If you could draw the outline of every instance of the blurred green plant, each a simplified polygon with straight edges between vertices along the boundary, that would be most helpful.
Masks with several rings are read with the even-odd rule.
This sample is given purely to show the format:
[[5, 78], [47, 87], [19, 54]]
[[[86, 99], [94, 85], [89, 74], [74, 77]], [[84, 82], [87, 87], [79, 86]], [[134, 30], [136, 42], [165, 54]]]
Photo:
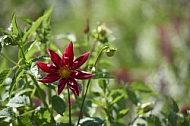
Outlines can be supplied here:
[[[166, 125], [177, 126], [190, 125], [190, 116], [188, 110], [188, 108], [181, 112], [176, 101], [169, 97], [165, 103], [167, 107], [160, 110], [157, 110], [157, 105], [161, 101], [158, 101], [160, 97], [158, 92], [154, 91], [149, 85], [141, 81], [122, 82], [118, 82], [114, 75], [108, 70], [115, 65], [108, 58], [114, 58], [117, 50], [111, 43], [112, 39], [111, 34], [106, 26], [98, 24], [93, 31], [88, 23], [84, 33], [85, 37], [83, 41], [77, 41], [73, 43], [75, 51], [90, 50], [90, 56], [87, 62], [81, 68], [85, 70], [93, 73], [94, 77], [88, 80], [77, 81], [81, 90], [81, 94], [78, 98], [74, 93], [70, 94], [66, 91], [63, 91], [59, 96], [56, 93], [57, 82], [46, 84], [36, 81], [43, 75], [36, 65], [36, 61], [50, 61], [45, 51], [50, 47], [55, 49], [60, 54], [59, 47], [51, 41], [52, 34], [50, 22], [53, 8], [50, 8], [41, 16], [34, 21], [28, 18], [23, 18], [22, 21], [26, 22], [27, 26], [24, 30], [19, 27], [15, 13], [13, 14], [10, 27], [8, 30], [1, 29], [0, 54], [2, 58], [0, 77], [0, 125], [27, 126], [37, 125], [47, 126], [51, 125], [60, 126], [74, 125], [89, 126], [119, 126], [134, 125], [136, 124], [140, 126], [147, 125], [159, 126]], [[8, 55], [7, 49], [15, 49], [16, 51], [13, 58]], [[11, 66], [5, 64], [10, 62]], [[74, 123], [71, 124], [70, 117]], [[69, 101], [69, 106], [67, 106], [67, 101]], [[158, 113], [154, 114], [154, 109]], [[70, 37], [66, 36], [67, 40]]]

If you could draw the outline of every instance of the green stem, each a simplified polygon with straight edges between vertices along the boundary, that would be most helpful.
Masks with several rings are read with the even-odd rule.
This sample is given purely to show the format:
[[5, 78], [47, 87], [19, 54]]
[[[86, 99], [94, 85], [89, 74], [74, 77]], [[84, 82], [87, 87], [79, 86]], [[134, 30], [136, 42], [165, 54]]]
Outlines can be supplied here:
[[2, 53], [0, 51], [0, 55], [11, 62], [17, 66], [19, 66], [18, 63], [17, 63]]
[[70, 126], [72, 126], [71, 113], [71, 102], [70, 97], [69, 86], [67, 84], [68, 95], [68, 99], [69, 111], [69, 122]]
[[38, 83], [35, 78], [32, 74], [28, 73], [31, 78], [33, 81], [37, 88], [37, 90], [39, 94], [40, 98], [42, 101], [44, 105], [48, 110], [51, 116], [51, 118], [54, 124], [56, 123], [50, 109], [46, 101], [45, 100], [45, 99], [42, 94], [41, 91], [42, 93], [42, 91], [39, 85], [38, 84]]
[[23, 50], [21, 46], [19, 46], [21, 45], [17, 43], [18, 46], [21, 52], [22, 56], [24, 60], [24, 62], [27, 66], [26, 58]]
[[[25, 77], [26, 84], [26, 88], [30, 89], [30, 86], [28, 80], [27, 75], [23, 76]], [[32, 103], [32, 101], [30, 93], [28, 93], [26, 94], [30, 97], [29, 98], [31, 104], [31, 108], [33, 106]]]
[[[80, 120], [82, 116], [82, 113], [84, 104], [88, 90], [91, 80], [91, 78], [90, 78], [87, 83], [86, 90], [83, 97], [82, 104], [80, 110], [79, 117], [77, 122], [77, 126], [79, 125]], [[102, 54], [102, 53], [105, 49], [110, 48], [108, 46], [104, 46], [100, 51], [98, 54], [98, 55], [93, 65], [92, 69], [95, 68], [97, 63], [99, 59]], [[92, 70], [91, 71], [92, 73]]]

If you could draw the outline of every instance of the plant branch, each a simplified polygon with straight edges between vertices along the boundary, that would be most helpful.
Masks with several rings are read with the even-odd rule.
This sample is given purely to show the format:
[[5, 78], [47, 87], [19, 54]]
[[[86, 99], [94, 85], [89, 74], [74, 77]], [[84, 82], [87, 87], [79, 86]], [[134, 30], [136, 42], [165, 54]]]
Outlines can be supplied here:
[[36, 80], [36, 79], [32, 74], [28, 73], [29, 77], [30, 76], [37, 88], [37, 90], [39, 94], [40, 98], [42, 101], [44, 105], [48, 110], [51, 116], [51, 118], [54, 124], [56, 123], [50, 109], [46, 101], [45, 100], [45, 99], [42, 94], [41, 91], [42, 93], [40, 86], [39, 86], [37, 81]]
[[[81, 118], [84, 104], [88, 90], [91, 80], [91, 78], [90, 78], [87, 83], [86, 90], [86, 92], [84, 94], [81, 107], [80, 110], [79, 117], [77, 122], [77, 126], [78, 126]], [[98, 55], [93, 65], [91, 72], [93, 71], [93, 68], [95, 68], [97, 63], [99, 59], [102, 54], [102, 53], [105, 49], [110, 48], [108, 46], [104, 46], [100, 51], [98, 54]]]
[[67, 84], [68, 95], [68, 99], [69, 111], [69, 122], [70, 126], [72, 126], [71, 113], [71, 102], [70, 97], [69, 86]]

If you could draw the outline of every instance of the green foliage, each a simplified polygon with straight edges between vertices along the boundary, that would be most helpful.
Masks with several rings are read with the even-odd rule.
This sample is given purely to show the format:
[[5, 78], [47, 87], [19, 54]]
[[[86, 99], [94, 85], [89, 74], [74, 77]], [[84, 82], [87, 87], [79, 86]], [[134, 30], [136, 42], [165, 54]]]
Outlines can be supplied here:
[[[185, 94], [189, 94], [189, 59], [188, 54], [189, 44], [186, 44], [186, 40], [181, 40], [181, 43], [175, 41], [184, 37], [176, 27], [178, 26], [183, 27], [184, 24], [180, 25], [176, 25], [178, 21], [173, 28], [173, 24], [169, 22], [169, 29], [173, 30], [170, 34], [164, 26], [153, 26], [154, 21], [145, 22], [143, 17], [149, 13], [157, 13], [156, 9], [152, 7], [153, 1], [149, 3], [137, 2], [136, 5], [142, 8], [137, 10], [131, 6], [130, 8], [135, 11], [134, 14], [126, 13], [133, 17], [125, 18], [118, 16], [127, 14], [116, 12], [121, 9], [119, 6], [130, 5], [114, 1], [111, 3], [103, 0], [102, 4], [108, 4], [107, 10], [109, 15], [113, 13], [115, 15], [112, 29], [117, 30], [116, 36], [120, 37], [125, 36], [123, 39], [115, 40], [110, 29], [107, 28], [105, 24], [99, 23], [92, 28], [88, 21], [84, 33], [84, 40], [78, 36], [81, 34], [65, 33], [61, 35], [61, 43], [55, 29], [53, 29], [53, 35], [51, 26], [56, 26], [67, 29], [67, 23], [63, 25], [55, 24], [56, 20], [51, 21], [51, 16], [54, 15], [52, 6], [39, 16], [31, 18], [18, 18], [17, 13], [13, 13], [8, 30], [4, 30], [4, 28], [0, 28], [0, 62], [0, 88], [0, 125], [39, 126], [74, 126], [72, 125], [81, 126], [124, 126], [128, 125], [149, 126], [186, 126], [190, 125], [190, 116], [188, 112], [189, 108], [181, 109], [182, 105], [188, 101], [188, 97], [184, 103], [180, 98], [183, 93], [176, 93], [180, 96], [172, 97], [166, 90], [174, 90], [170, 87], [170, 83], [180, 83], [180, 92], [182, 88]], [[61, 86], [59, 82], [47, 83], [43, 83], [37, 80], [45, 76], [44, 71], [48, 74], [51, 72], [44, 70], [39, 70], [36, 61], [40, 61], [46, 63], [51, 63], [46, 49], [51, 48], [60, 54], [66, 43], [71, 40], [73, 36], [75, 40], [74, 45], [74, 52], [78, 55], [86, 51], [90, 51], [90, 55], [87, 61], [80, 69], [92, 72], [94, 75], [90, 80], [77, 80], [81, 91], [79, 97], [64, 90], [61, 94], [57, 95], [57, 86]], [[152, 54], [150, 51], [155, 49], [153, 45], [148, 46], [143, 44], [154, 36], [158, 36], [160, 31], [160, 38], [165, 40], [159, 43], [159, 46], [167, 46], [167, 48], [156, 49], [156, 55], [161, 50], [164, 56], [168, 61], [164, 64], [166, 61], [161, 58], [159, 53], [155, 60], [151, 59]], [[78, 22], [71, 25], [74, 31], [76, 26], [80, 24], [81, 21], [75, 20]], [[150, 26], [153, 30], [158, 29], [158, 33], [154, 34], [146, 31], [151, 30]], [[166, 42], [169, 38], [169, 34], [176, 37], [169, 42]], [[54, 71], [54, 67], [44, 65], [51, 71]], [[150, 71], [153, 71], [153, 75], [147, 75]], [[116, 7], [115, 12], [109, 7]], [[142, 22], [144, 22], [143, 26], [137, 26]], [[117, 65], [125, 66], [120, 69]], [[168, 65], [169, 70], [163, 69]], [[156, 15], [149, 14], [149, 18]], [[71, 14], [76, 10], [68, 11]], [[179, 57], [176, 59], [171, 59], [175, 56]], [[137, 121], [141, 118], [144, 122]], [[70, 82], [71, 90], [73, 85]], [[159, 4], [157, 8], [162, 8]], [[189, 30], [184, 28], [184, 32]], [[146, 10], [147, 7], [152, 11]], [[156, 24], [160, 25], [159, 20]], [[66, 16], [62, 16], [67, 20]], [[166, 76], [169, 72], [170, 76]], [[170, 46], [175, 49], [170, 49]], [[47, 2], [42, 1], [43, 4]], [[161, 69], [160, 72], [157, 68]]]
[[63, 116], [63, 112], [64, 113], [66, 108], [66, 104], [61, 98], [56, 95], [55, 94], [52, 98], [52, 105], [55, 111], [59, 114]]
[[9, 76], [12, 71], [12, 69], [5, 69], [7, 70], [3, 70], [0, 74], [0, 85], [3, 83], [5, 79]]

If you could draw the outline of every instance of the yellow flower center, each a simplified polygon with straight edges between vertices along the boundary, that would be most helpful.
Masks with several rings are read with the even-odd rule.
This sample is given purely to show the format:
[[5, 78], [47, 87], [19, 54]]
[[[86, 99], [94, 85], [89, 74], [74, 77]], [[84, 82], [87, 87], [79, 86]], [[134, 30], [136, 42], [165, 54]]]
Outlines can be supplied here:
[[67, 66], [65, 66], [61, 67], [58, 71], [58, 73], [61, 78], [65, 78], [65, 79], [69, 78], [72, 72], [71, 68]]

